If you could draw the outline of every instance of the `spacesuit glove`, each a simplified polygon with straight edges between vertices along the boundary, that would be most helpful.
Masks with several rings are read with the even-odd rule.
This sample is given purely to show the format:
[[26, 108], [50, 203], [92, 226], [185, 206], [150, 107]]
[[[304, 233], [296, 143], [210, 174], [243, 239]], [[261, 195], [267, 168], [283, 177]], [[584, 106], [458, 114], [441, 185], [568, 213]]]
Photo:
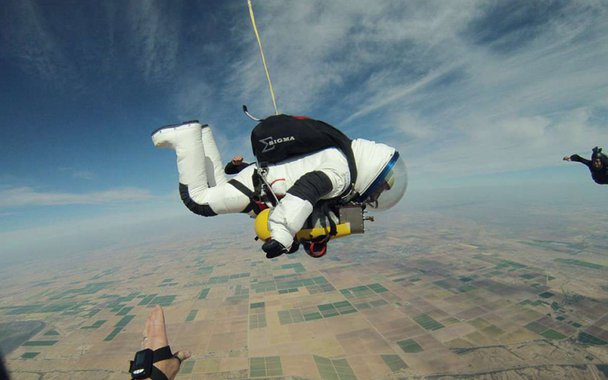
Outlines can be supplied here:
[[270, 239], [264, 243], [262, 247], [263, 251], [266, 252], [266, 258], [271, 259], [279, 256], [283, 254], [288, 252], [288, 249], [282, 244], [276, 240], [272, 239]]

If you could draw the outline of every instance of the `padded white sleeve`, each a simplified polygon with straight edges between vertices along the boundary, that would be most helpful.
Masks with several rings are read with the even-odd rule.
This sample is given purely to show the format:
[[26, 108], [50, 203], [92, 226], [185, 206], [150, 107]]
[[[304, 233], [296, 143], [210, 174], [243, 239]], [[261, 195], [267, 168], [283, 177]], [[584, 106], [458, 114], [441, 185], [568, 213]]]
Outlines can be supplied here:
[[278, 241], [286, 247], [290, 247], [293, 241], [294, 236], [302, 227], [306, 220], [313, 210], [313, 205], [309, 202], [292, 195], [288, 193], [271, 212], [268, 223], [272, 238]]

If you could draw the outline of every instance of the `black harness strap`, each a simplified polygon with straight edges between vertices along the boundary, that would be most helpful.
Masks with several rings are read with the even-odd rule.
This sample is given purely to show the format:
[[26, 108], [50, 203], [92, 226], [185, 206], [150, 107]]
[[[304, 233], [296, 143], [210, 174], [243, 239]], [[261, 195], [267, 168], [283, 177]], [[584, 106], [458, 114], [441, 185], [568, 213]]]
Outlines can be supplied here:
[[[317, 205], [321, 208], [322, 213], [325, 217], [325, 219], [328, 223], [330, 228], [329, 234], [325, 237], [328, 241], [331, 236], [335, 236], [337, 233], [337, 228], [336, 224], [332, 218], [330, 212], [333, 211], [335, 212], [335, 207], [337, 203], [336, 201], [329, 200], [324, 202], [321, 202]], [[324, 229], [327, 227], [324, 220], [321, 218], [321, 223]]]
[[227, 182], [240, 191], [250, 199], [250, 203], [246, 207], [241, 213], [248, 213], [253, 210], [256, 215], [260, 213], [261, 209], [255, 201], [255, 193], [248, 188], [244, 185], [235, 179], [232, 179]]

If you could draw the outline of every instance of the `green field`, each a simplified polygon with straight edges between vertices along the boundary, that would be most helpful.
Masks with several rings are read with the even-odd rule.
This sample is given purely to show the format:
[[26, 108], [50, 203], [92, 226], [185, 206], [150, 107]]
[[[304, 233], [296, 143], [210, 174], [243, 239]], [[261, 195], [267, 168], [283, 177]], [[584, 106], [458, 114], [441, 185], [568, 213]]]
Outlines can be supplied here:
[[206, 288], [202, 289], [198, 296], [198, 298], [199, 300], [206, 299], [207, 295], [208, 296], [210, 289], [211, 288]]
[[103, 325], [106, 321], [107, 320], [97, 320], [95, 323], [89, 326], [84, 326], [80, 328], [82, 329], [94, 329], [98, 328]]
[[192, 321], [195, 319], [198, 312], [198, 310], [191, 310], [189, 314], [186, 319], [187, 322]]
[[510, 267], [513, 269], [519, 269], [524, 268], [527, 266], [526, 265], [516, 262], [509, 260], [504, 260], [500, 262], [495, 266], [495, 269], [501, 269], [505, 268]]
[[139, 305], [148, 305], [152, 299], [153, 299], [158, 295], [156, 294], [150, 294], [152, 295], [147, 295], [140, 301]]
[[285, 264], [281, 266], [281, 269], [293, 269], [295, 273], [302, 273], [306, 272], [305, 268], [304, 267], [301, 263], [295, 263], [293, 264]]
[[444, 327], [441, 323], [438, 322], [428, 315], [426, 314], [422, 314], [412, 318], [420, 325], [427, 330], [432, 330], [430, 331], [438, 330]]
[[172, 304], [176, 297], [175, 295], [169, 295], [165, 296], [156, 296], [150, 303], [151, 305], [155, 305], [157, 304], [164, 307], [165, 306], [169, 306]]
[[327, 358], [321, 357], [315, 355], [314, 359], [322, 379], [354, 380], [357, 379], [346, 359], [338, 359], [332, 360]]
[[604, 267], [605, 266], [601, 265], [584, 261], [575, 259], [567, 259], [559, 258], [554, 260], [560, 263], [573, 265], [594, 269], [603, 269]]
[[263, 328], [267, 326], [267, 324], [265, 314], [254, 314], [256, 315], [251, 315], [249, 319], [249, 327], [250, 329]]
[[128, 306], [121, 308], [119, 312], [115, 315], [123, 316], [127, 315], [133, 308], [132, 306]]
[[122, 330], [122, 327], [116, 327], [109, 335], [104, 338], [104, 341], [109, 341], [113, 340], [116, 335]]
[[116, 327], [125, 327], [129, 322], [135, 318], [135, 316], [133, 315], [126, 315], [128, 316], [124, 316], [115, 326]]
[[539, 334], [544, 331], [547, 330], [547, 327], [535, 321], [532, 322], [524, 326], [526, 328], [529, 330]]
[[552, 329], [548, 329], [539, 334], [548, 339], [554, 340], [558, 340], [566, 338], [566, 336]]
[[251, 358], [249, 359], [250, 369], [250, 377], [255, 378], [264, 377], [262, 378], [277, 376], [282, 376], [282, 368], [280, 358], [279, 356], [274, 356], [270, 357], [263, 357]]
[[409, 353], [414, 353], [421, 352], [423, 351], [422, 347], [414, 340], [412, 339], [408, 339], [406, 340], [397, 342], [397, 343], [404, 352]]
[[577, 340], [583, 344], [596, 345], [607, 345], [608, 343], [602, 339], [584, 332], [580, 332]]
[[390, 368], [392, 372], [396, 372], [402, 369], [404, 369], [408, 368], [407, 364], [397, 355], [381, 355], [382, 358], [386, 365]]
[[40, 341], [28, 341], [22, 344], [22, 346], [51, 346], [57, 343], [59, 341], [55, 340], [44, 340]]
[[301, 322], [305, 320], [303, 315], [301, 311], [298, 309], [290, 309], [292, 310], [280, 311], [278, 312], [279, 320], [282, 325], [285, 324], [296, 323]]

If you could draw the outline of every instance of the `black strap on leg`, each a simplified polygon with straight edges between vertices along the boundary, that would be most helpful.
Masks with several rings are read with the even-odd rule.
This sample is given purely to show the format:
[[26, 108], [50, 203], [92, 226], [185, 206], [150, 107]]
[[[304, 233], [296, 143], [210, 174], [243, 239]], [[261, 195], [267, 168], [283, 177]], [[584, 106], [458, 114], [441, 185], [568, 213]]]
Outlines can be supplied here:
[[167, 345], [158, 349], [153, 352], [153, 363], [160, 361], [169, 359], [173, 357], [173, 355], [171, 351], [170, 346]]
[[247, 206], [241, 213], [248, 213], [253, 210], [256, 215], [261, 211], [257, 203], [255, 202], [254, 197], [255, 193], [248, 188], [240, 182], [235, 179], [232, 179], [227, 182], [230, 184], [249, 198], [250, 202]]
[[321, 215], [324, 217], [320, 219], [321, 226], [325, 229], [329, 226], [329, 233], [326, 237], [326, 241], [337, 234], [337, 226], [333, 219], [331, 213], [333, 212], [336, 216], [340, 212], [335, 208], [339, 201], [334, 199], [319, 201], [315, 206], [315, 207], [319, 209]]
[[[144, 356], [144, 369], [149, 372], [149, 378], [153, 380], [168, 380], [168, 377], [163, 372], [153, 365], [154, 363], [165, 360], [170, 359], [175, 357], [172, 353], [170, 348], [171, 347], [167, 345], [156, 350], [147, 349], [143, 350]], [[130, 360], [129, 372], [132, 373], [133, 369], [134, 362]], [[152, 353], [152, 360], [150, 364], [149, 358], [146, 354], [151, 351]], [[148, 373], [143, 374], [139, 372], [138, 376], [147, 376]], [[145, 369], [147, 367], [150, 366], [150, 369]], [[137, 359], [137, 353], [136, 356]], [[180, 362], [181, 365], [181, 359]]]
[[169, 380], [167, 376], [155, 366], [153, 366], [152, 369], [150, 377], [151, 380]]
[[[174, 357], [171, 351], [170, 346], [165, 346], [158, 349], [153, 352], [153, 363], [173, 358]], [[150, 378], [153, 380], [168, 380], [167, 376], [155, 366], [153, 365]]]

